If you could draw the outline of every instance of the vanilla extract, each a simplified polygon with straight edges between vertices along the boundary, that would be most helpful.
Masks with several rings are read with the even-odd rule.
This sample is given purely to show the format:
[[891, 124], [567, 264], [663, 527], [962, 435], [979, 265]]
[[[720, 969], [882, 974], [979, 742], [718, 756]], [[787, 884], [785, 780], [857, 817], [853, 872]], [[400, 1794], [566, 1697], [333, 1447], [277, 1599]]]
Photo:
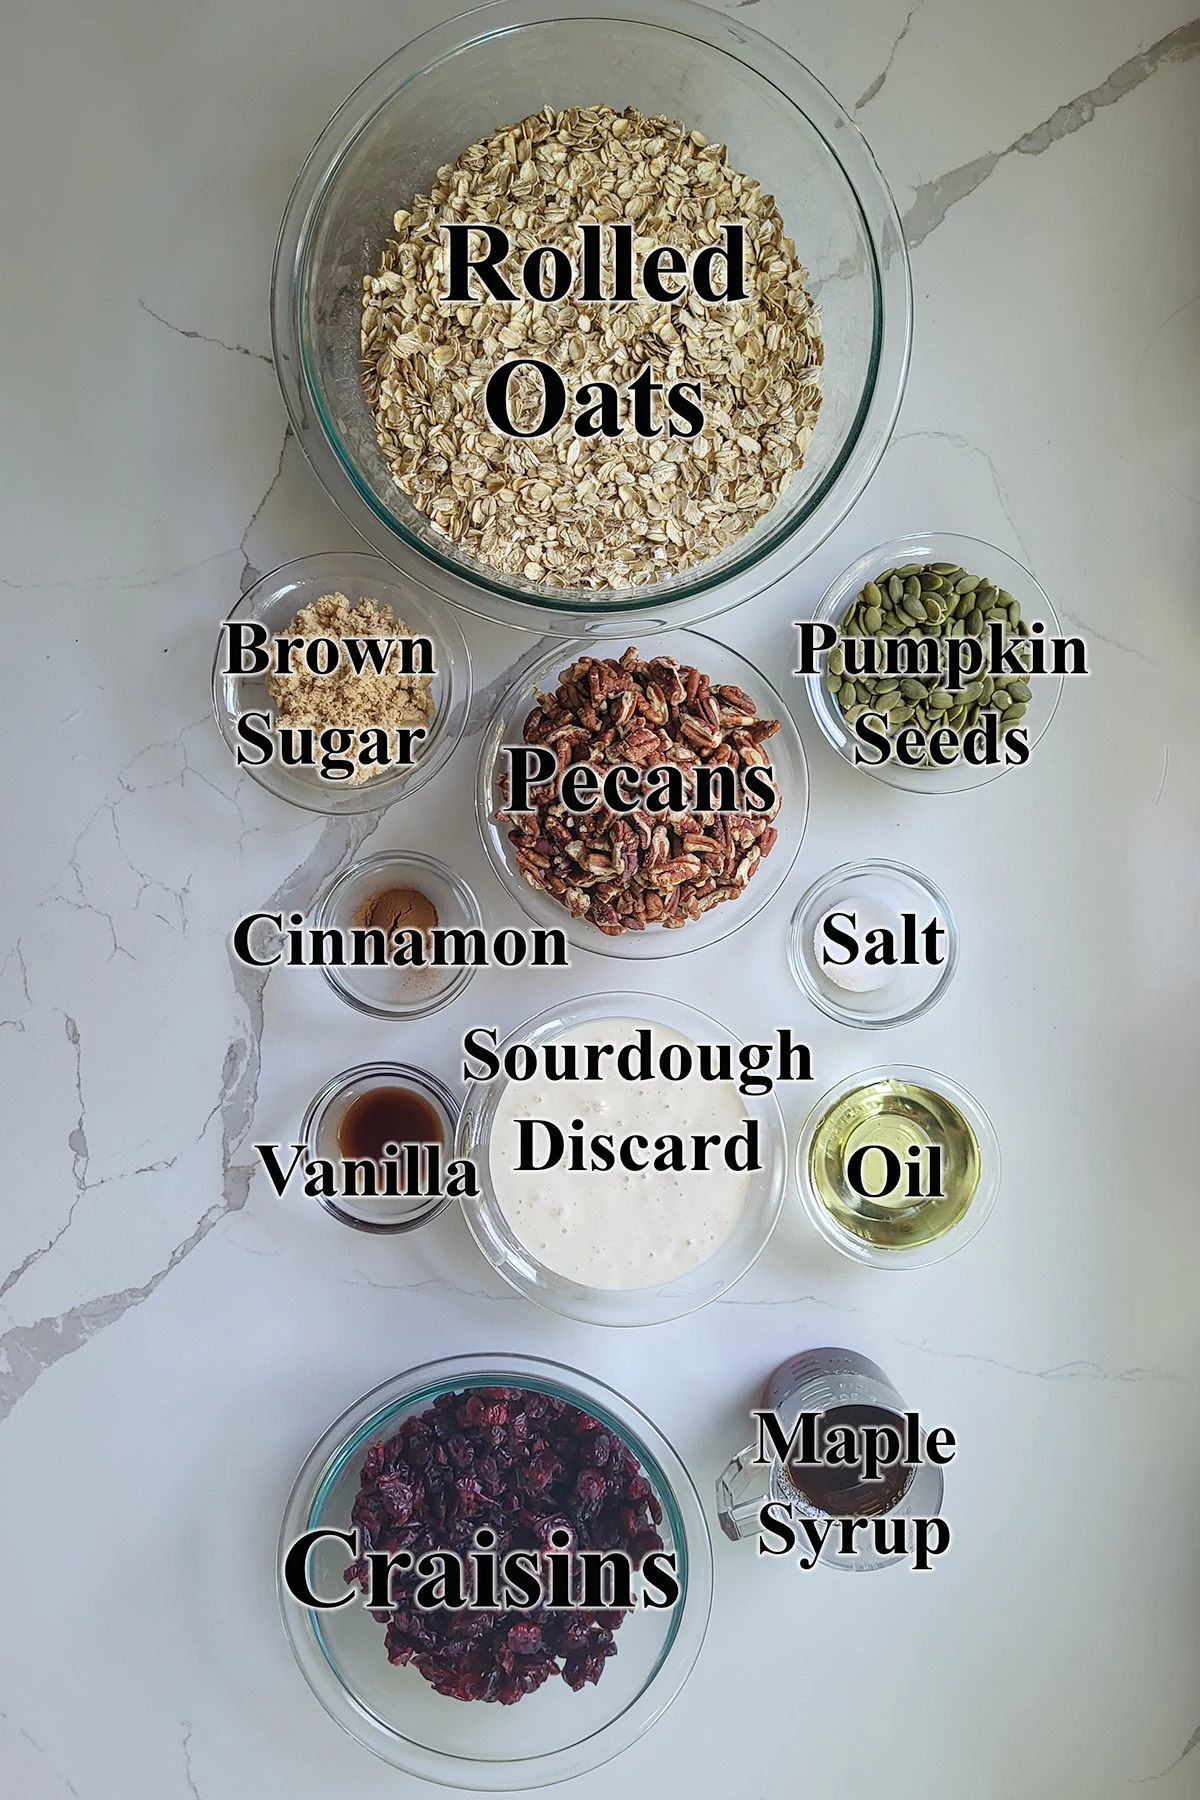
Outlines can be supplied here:
[[305, 1158], [305, 1144], [291, 1144], [292, 1160], [285, 1166], [280, 1156], [281, 1145], [266, 1143], [253, 1145], [277, 1196], [281, 1197], [299, 1172], [302, 1191], [307, 1197], [327, 1200], [439, 1198], [445, 1195], [452, 1199], [479, 1194], [475, 1165], [468, 1159], [452, 1159], [443, 1163], [442, 1144], [432, 1142], [385, 1145], [383, 1150], [393, 1152], [376, 1157]]
[[337, 1125], [335, 1140], [337, 1155], [305, 1158], [306, 1144], [292, 1143], [292, 1159], [285, 1167], [278, 1144], [254, 1145], [276, 1194], [281, 1196], [299, 1173], [306, 1196], [327, 1200], [439, 1198], [444, 1195], [454, 1198], [479, 1192], [474, 1164], [464, 1159], [445, 1160], [446, 1124], [436, 1107], [420, 1092], [391, 1083], [368, 1089], [350, 1102]]
[[394, 1156], [399, 1146], [444, 1145], [443, 1123], [437, 1111], [423, 1095], [399, 1086], [372, 1088], [354, 1100], [343, 1115], [337, 1130], [338, 1149], [344, 1158], [383, 1161], [387, 1155]]

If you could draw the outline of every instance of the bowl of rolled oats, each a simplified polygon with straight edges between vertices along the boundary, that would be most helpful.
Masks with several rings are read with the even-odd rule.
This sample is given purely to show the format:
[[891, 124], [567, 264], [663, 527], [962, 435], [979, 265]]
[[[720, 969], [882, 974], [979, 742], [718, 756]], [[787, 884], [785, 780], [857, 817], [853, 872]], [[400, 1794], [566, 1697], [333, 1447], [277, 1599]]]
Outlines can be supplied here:
[[284, 217], [273, 276], [273, 336], [277, 370], [295, 433], [329, 493], [375, 550], [448, 601], [519, 627], [565, 636], [635, 613], [643, 633], [707, 618], [760, 592], [806, 557], [849, 510], [883, 453], [900, 404], [910, 354], [911, 286], [902, 229], [886, 184], [855, 125], [803, 65], [737, 20], [683, 0], [495, 0], [421, 35], [376, 70], [336, 114], [302, 169]]
[[515, 680], [484, 732], [477, 771], [475, 812], [487, 855], [504, 888], [539, 926], [561, 928], [576, 947], [627, 960], [668, 957], [715, 944], [756, 917], [780, 889], [794, 865], [808, 820], [809, 786], [806, 758], [794, 721], [776, 690], [752, 663], [716, 640], [691, 630], [654, 635], [643, 647], [621, 639], [562, 642]]

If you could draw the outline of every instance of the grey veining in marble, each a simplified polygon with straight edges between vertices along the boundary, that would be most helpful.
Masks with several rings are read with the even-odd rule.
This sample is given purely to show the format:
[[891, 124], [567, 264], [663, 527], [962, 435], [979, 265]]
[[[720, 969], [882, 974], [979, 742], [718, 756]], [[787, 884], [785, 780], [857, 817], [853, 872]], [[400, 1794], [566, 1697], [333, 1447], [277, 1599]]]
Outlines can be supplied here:
[[[484, 970], [452, 1009], [399, 1031], [349, 1013], [314, 972], [247, 970], [229, 952], [236, 917], [259, 907], [301, 910], [357, 851], [410, 843], [460, 867], [496, 925], [521, 919], [491, 876], [472, 818], [474, 757], [487, 717], [546, 642], [469, 622], [476, 687], [465, 742], [434, 784], [378, 820], [327, 821], [294, 812], [238, 775], [210, 719], [207, 689], [218, 620], [263, 571], [311, 550], [356, 546], [289, 432], [270, 366], [267, 288], [276, 224], [296, 169], [333, 108], [398, 42], [450, 10], [439, 0], [350, 0], [347, 9], [74, 1], [15, 17], [0, 77], [0, 206], [12, 280], [0, 298], [6, 362], [0, 590], [6, 654], [7, 885], [0, 1004], [8, 1182], [0, 1215], [0, 1419], [5, 1460], [0, 1790], [23, 1800], [412, 1798], [426, 1791], [342, 1739], [299, 1682], [274, 1614], [273, 1539], [289, 1482], [309, 1445], [350, 1400], [401, 1367], [467, 1347], [510, 1347], [586, 1366], [643, 1405], [678, 1445], [706, 1496], [767, 1370], [802, 1344], [845, 1341], [875, 1357], [962, 1445], [946, 1487], [955, 1545], [937, 1574], [851, 1584], [769, 1568], [719, 1542], [715, 1618], [695, 1676], [657, 1728], [610, 1770], [568, 1785], [569, 1796], [767, 1793], [748, 1766], [746, 1737], [822, 1791], [918, 1800], [1112, 1800], [1134, 1788], [1194, 1800], [1199, 1762], [1195, 1533], [1199, 1230], [1190, 1179], [1200, 1005], [1194, 949], [1200, 725], [1195, 713], [1200, 277], [1194, 189], [1200, 25], [1168, 0], [1002, 0], [726, 2], [805, 61], [852, 109], [895, 190], [913, 254], [916, 322], [912, 378], [895, 436], [865, 497], [809, 564], [738, 613], [704, 626], [768, 669], [795, 709], [812, 767], [813, 813], [793, 883], [726, 949], [643, 966], [583, 954], [543, 988]], [[418, 1060], [454, 1082], [466, 1025], [512, 1026], [561, 993], [654, 988], [693, 1001], [747, 1037], [786, 1019], [811, 1042], [820, 1086], [882, 1059], [944, 1068], [980, 1096], [998, 1128], [1006, 1166], [996, 1214], [961, 1258], [901, 1279], [839, 1264], [791, 1207], [757, 1268], [707, 1313], [645, 1335], [576, 1327], [524, 1304], [484, 1263], [453, 1214], [405, 1242], [358, 1239], [309, 1206], [264, 1192], [252, 1143], [290, 1137], [309, 1097], [334, 1070], [373, 1055]], [[1027, 561], [1092, 656], [1030, 768], [975, 793], [927, 803], [862, 779], [825, 751], [789, 678], [795, 620], [864, 548], [924, 525], [978, 535]], [[787, 973], [784, 938], [793, 899], [824, 867], [865, 854], [915, 862], [951, 894], [963, 933], [963, 963], [944, 1001], [922, 1021], [870, 1043], [806, 1010]], [[904, 1671], [861, 1707], [844, 1676], [873, 1644], [899, 1649]], [[793, 1136], [813, 1095], [785, 1097]]]

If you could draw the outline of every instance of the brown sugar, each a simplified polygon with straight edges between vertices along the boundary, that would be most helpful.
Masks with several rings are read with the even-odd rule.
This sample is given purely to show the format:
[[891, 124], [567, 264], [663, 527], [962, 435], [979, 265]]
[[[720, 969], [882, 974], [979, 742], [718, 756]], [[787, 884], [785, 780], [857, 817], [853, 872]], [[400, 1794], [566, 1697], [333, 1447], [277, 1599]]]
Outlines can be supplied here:
[[[276, 729], [378, 728], [387, 732], [390, 746], [400, 727], [430, 727], [434, 711], [432, 674], [404, 672], [401, 662], [393, 653], [380, 673], [369, 665], [357, 674], [345, 654], [331, 674], [315, 675], [303, 661], [306, 646], [314, 639], [405, 638], [413, 635], [387, 604], [365, 597], [354, 606], [341, 592], [323, 596], [301, 609], [278, 635], [303, 640], [288, 650], [288, 674], [271, 673], [266, 679], [267, 691], [276, 708]], [[358, 763], [349, 779], [352, 784], [368, 780], [385, 765]]]

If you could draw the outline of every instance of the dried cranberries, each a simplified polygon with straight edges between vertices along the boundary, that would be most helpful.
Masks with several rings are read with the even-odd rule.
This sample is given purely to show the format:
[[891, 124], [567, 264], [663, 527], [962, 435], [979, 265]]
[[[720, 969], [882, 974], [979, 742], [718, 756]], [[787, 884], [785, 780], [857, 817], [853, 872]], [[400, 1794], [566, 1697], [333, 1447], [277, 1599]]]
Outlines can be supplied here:
[[[481, 1526], [496, 1533], [496, 1552], [545, 1549], [554, 1530], [568, 1528], [574, 1548], [625, 1551], [636, 1565], [652, 1550], [661, 1549], [661, 1508], [631, 1451], [618, 1436], [581, 1409], [555, 1396], [524, 1389], [484, 1388], [441, 1395], [427, 1411], [408, 1419], [392, 1438], [369, 1447], [351, 1517], [361, 1534], [362, 1551], [398, 1552], [469, 1551]], [[558, 1673], [574, 1691], [599, 1680], [624, 1614], [617, 1610], [425, 1610], [414, 1605], [418, 1575], [397, 1571], [392, 1578], [392, 1606], [373, 1615], [386, 1626], [385, 1645], [390, 1662], [413, 1665], [438, 1692], [454, 1698], [512, 1704]], [[360, 1560], [346, 1570], [346, 1579], [368, 1588], [367, 1564]]]

